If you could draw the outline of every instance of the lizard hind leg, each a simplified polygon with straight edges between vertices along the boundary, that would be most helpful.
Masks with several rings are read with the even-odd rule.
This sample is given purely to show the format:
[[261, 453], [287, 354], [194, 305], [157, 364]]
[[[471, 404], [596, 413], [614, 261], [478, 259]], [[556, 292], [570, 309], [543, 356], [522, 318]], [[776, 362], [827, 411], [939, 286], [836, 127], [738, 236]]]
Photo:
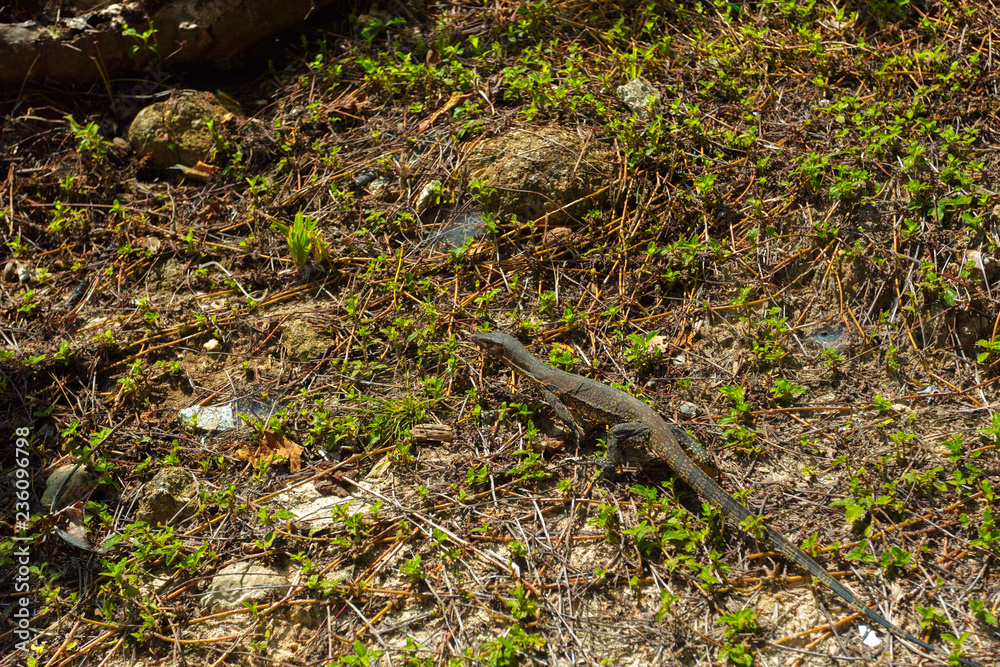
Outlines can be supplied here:
[[702, 465], [714, 468], [714, 462], [702, 444], [697, 441], [686, 431], [672, 424], [667, 424], [668, 428], [678, 443], [693, 460]]
[[602, 467], [602, 474], [607, 475], [615, 471], [622, 461], [625, 446], [635, 446], [647, 443], [650, 439], [651, 429], [645, 424], [641, 422], [625, 422], [614, 425], [608, 429], [606, 441], [607, 445], [605, 456], [596, 458], [592, 462]]

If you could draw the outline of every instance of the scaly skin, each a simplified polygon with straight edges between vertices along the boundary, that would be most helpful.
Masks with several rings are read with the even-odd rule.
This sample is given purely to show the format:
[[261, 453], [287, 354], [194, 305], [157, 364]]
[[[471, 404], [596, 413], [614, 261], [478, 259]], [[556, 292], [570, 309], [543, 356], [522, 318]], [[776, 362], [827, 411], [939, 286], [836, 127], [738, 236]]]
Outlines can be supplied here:
[[[551, 404], [557, 415], [573, 432], [576, 440], [583, 432], [571, 413], [581, 414], [589, 421], [608, 425], [607, 455], [597, 461], [606, 472], [614, 470], [620, 462], [624, 445], [645, 445], [656, 455], [667, 462], [676, 474], [703, 497], [719, 508], [724, 516], [738, 525], [754, 517], [686, 455], [679, 445], [672, 429], [657, 412], [636, 398], [593, 380], [548, 366], [531, 355], [518, 340], [505, 333], [496, 332], [471, 336], [474, 342], [540, 385], [547, 401]], [[757, 525], [774, 547], [829, 588], [865, 617], [901, 638], [934, 653], [947, 657], [949, 652], [926, 642], [904, 631], [863, 604], [848, 588], [832, 577], [830, 573], [782, 535], [765, 524]], [[982, 667], [977, 663], [961, 658], [959, 663], [973, 667]]]

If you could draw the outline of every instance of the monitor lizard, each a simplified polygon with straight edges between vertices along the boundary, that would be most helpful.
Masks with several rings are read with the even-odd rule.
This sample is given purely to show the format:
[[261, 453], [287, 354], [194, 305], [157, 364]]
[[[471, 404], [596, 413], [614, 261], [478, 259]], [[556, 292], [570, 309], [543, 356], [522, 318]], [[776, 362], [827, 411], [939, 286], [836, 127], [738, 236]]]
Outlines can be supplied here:
[[[622, 459], [624, 446], [646, 445], [656, 455], [666, 461], [676, 474], [704, 498], [720, 509], [724, 517], [739, 525], [755, 517], [710, 477], [682, 450], [670, 425], [653, 409], [635, 397], [591, 379], [551, 367], [531, 355], [521, 343], [508, 333], [495, 332], [471, 335], [474, 342], [538, 384], [557, 417], [570, 429], [573, 440], [578, 442], [584, 431], [574, 418], [573, 413], [581, 414], [586, 421], [608, 426], [605, 456], [593, 460], [606, 473], [615, 470]], [[774, 547], [825, 585], [865, 617], [903, 639], [945, 657], [950, 655], [947, 650], [932, 645], [903, 630], [865, 605], [846, 587], [838, 581], [824, 568], [781, 534], [764, 523], [757, 523], [758, 528]], [[959, 663], [973, 667], [982, 667], [977, 663], [959, 657]]]

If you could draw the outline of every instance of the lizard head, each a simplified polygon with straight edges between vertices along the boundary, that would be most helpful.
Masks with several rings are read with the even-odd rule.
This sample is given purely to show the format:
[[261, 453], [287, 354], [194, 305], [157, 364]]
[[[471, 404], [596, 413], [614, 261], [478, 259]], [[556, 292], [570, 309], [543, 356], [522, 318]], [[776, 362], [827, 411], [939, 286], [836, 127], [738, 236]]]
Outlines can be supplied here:
[[484, 350], [499, 357], [503, 357], [505, 350], [511, 348], [511, 343], [517, 344], [514, 346], [521, 346], [511, 335], [500, 332], [491, 332], [489, 333], [479, 333], [471, 335], [471, 340], [477, 345]]

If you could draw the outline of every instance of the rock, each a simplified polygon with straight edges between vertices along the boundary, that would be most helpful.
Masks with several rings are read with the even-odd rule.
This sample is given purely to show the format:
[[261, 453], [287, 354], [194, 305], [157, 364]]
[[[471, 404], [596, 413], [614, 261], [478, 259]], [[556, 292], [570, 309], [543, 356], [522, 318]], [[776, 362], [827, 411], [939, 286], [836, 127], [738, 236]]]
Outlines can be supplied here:
[[55, 469], [49, 476], [46, 482], [46, 488], [42, 496], [41, 501], [44, 511], [48, 511], [58, 492], [58, 501], [52, 510], [57, 511], [82, 499], [86, 493], [93, 476], [86, 466], [77, 466], [77, 464], [65, 464]]
[[454, 440], [454, 433], [451, 426], [443, 424], [426, 423], [413, 426], [411, 430], [411, 439], [415, 442], [427, 442], [450, 443]]
[[433, 204], [437, 203], [436, 197], [441, 185], [441, 181], [437, 180], [433, 180], [424, 185], [417, 196], [414, 205], [414, 210], [419, 214], [424, 212]]
[[835, 352], [840, 353], [847, 349], [852, 342], [850, 333], [844, 325], [837, 323], [833, 323], [817, 329], [811, 338], [819, 347], [821, 351], [829, 349]]
[[161, 470], [148, 482], [144, 485], [139, 498], [136, 518], [150, 525], [176, 523], [196, 514], [198, 507], [196, 479], [192, 473], [180, 467], [169, 467]]
[[231, 404], [222, 406], [194, 406], [182, 409], [178, 413], [179, 421], [186, 430], [213, 433], [218, 433], [233, 430], [236, 426], [236, 420]]
[[655, 350], [662, 354], [667, 354], [671, 349], [671, 345], [670, 341], [666, 336], [660, 335], [655, 335], [650, 338], [649, 345], [650, 350]]
[[966, 266], [980, 272], [985, 273], [988, 278], [992, 279], [997, 274], [998, 264], [996, 259], [988, 255], [984, 255], [980, 250], [965, 250], [964, 257]]
[[661, 93], [649, 81], [642, 77], [636, 77], [619, 87], [616, 92], [618, 97], [631, 111], [644, 118], [651, 116], [659, 107], [661, 99]]
[[[223, 131], [223, 126], [235, 117], [231, 110], [224, 106], [212, 93], [192, 90], [176, 90], [165, 102], [158, 102], [144, 108], [137, 114], [128, 131], [129, 143], [146, 166], [156, 169], [166, 169], [178, 164], [190, 167], [201, 161], [206, 162], [210, 159], [216, 144], [214, 133]], [[210, 120], [215, 129], [210, 129]]]
[[543, 248], [548, 248], [563, 244], [570, 239], [572, 233], [572, 229], [567, 227], [554, 227], [545, 231], [543, 234], [542, 244]]
[[247, 562], [239, 562], [224, 567], [213, 577], [203, 601], [207, 608], [215, 612], [239, 609], [243, 607], [244, 603], [262, 600], [271, 595], [278, 589], [287, 590], [289, 583], [287, 577], [267, 567]]
[[20, 264], [13, 260], [9, 260], [6, 264], [3, 271], [3, 278], [4, 282], [12, 283], [18, 281], [18, 277], [20, 270]]
[[546, 218], [550, 224], [562, 224], [591, 209], [598, 208], [608, 197], [615, 167], [613, 153], [596, 141], [583, 139], [576, 133], [557, 127], [550, 127], [516, 129], [504, 135], [479, 142], [469, 155], [468, 161], [473, 178], [487, 180], [487, 192], [481, 195], [483, 203], [495, 212], [504, 215], [515, 214], [524, 221]]
[[323, 533], [342, 525], [342, 519], [337, 518], [341, 513], [341, 508], [345, 509], [348, 516], [367, 512], [371, 505], [367, 500], [362, 497], [340, 492], [342, 486], [328, 486], [321, 480], [318, 487], [315, 482], [308, 482], [285, 491], [268, 501], [268, 511], [272, 512], [276, 509], [281, 509], [293, 514], [292, 525], [304, 534], [311, 536]]
[[308, 361], [320, 359], [324, 357], [332, 342], [329, 338], [315, 330], [313, 326], [305, 320], [286, 320], [281, 326], [282, 336], [282, 343], [288, 358], [295, 361]]
[[34, 282], [36, 278], [36, 272], [31, 268], [21, 265], [16, 265], [16, 273], [18, 281], [23, 284], [28, 284]]

